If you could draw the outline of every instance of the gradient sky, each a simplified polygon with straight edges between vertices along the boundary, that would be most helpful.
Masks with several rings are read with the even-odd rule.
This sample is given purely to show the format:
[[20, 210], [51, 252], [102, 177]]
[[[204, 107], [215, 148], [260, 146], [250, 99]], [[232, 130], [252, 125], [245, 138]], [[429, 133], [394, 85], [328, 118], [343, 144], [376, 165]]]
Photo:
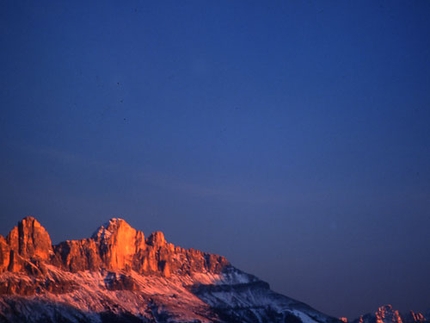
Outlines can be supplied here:
[[0, 3], [0, 110], [0, 233], [4, 235], [25, 215], [35, 215], [48, 230], [54, 242], [87, 237], [110, 217], [121, 217], [146, 234], [160, 229], [173, 244], [224, 255], [232, 264], [269, 282], [272, 289], [302, 301], [330, 315], [354, 318], [388, 303], [401, 310], [423, 311], [429, 308], [430, 273], [430, 1], [158, 1], [7, 1]]

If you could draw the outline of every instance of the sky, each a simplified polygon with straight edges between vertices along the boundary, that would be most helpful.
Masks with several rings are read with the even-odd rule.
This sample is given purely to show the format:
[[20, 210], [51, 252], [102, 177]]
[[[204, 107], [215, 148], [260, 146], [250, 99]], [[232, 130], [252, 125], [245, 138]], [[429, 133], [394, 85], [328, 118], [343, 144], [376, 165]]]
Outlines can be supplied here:
[[173, 1], [5, 1], [0, 3], [0, 229], [3, 236], [25, 216], [34, 215], [49, 232], [54, 244], [64, 240], [88, 237], [111, 217], [120, 217], [147, 235], [159, 229], [176, 245], [224, 255], [235, 266], [270, 283], [272, 289], [306, 303], [329, 315], [355, 318], [388, 303], [402, 311], [425, 311], [430, 308], [428, 293], [430, 281], [430, 1]]

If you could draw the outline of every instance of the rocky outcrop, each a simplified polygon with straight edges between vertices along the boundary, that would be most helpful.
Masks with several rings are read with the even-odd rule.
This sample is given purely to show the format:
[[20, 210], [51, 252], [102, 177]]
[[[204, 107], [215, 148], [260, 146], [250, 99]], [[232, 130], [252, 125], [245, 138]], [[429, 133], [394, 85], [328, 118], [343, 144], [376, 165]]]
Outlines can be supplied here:
[[366, 314], [355, 320], [351, 323], [425, 323], [430, 322], [428, 318], [426, 318], [423, 314], [410, 311], [409, 313], [403, 314], [399, 313], [399, 311], [394, 309], [390, 304], [379, 307], [375, 313], [371, 314]]
[[12, 229], [6, 238], [0, 236], [0, 272], [6, 271], [15, 272], [23, 271], [37, 272], [34, 267], [35, 263], [45, 262], [49, 261], [54, 254], [50, 237], [48, 233], [42, 225], [34, 218], [29, 216], [20, 221], [17, 226]]
[[430, 318], [426, 319], [426, 317], [421, 313], [416, 313], [413, 311], [408, 312], [410, 313], [402, 314], [402, 316], [401, 314], [403, 323], [422, 323], [429, 322], [430, 320]]
[[96, 243], [93, 239], [83, 239], [81, 240], [69, 240], [62, 242], [56, 246], [54, 246], [54, 256], [51, 262], [55, 265], [71, 272], [75, 272], [87, 270], [96, 270], [100, 268], [102, 264], [102, 260], [98, 251], [98, 247]]
[[375, 312], [376, 323], [403, 323], [400, 315], [399, 311], [393, 309], [391, 305], [386, 305], [379, 308], [378, 309], [376, 313]]
[[10, 256], [10, 247], [6, 240], [3, 236], [0, 235], [0, 273], [1, 273], [7, 270], [9, 266]]
[[20, 221], [16, 227], [14, 227], [7, 237], [7, 241], [11, 249], [18, 253], [21, 257], [26, 258], [45, 260], [49, 259], [53, 253], [51, 240], [49, 234], [41, 224], [33, 217], [29, 216]]
[[56, 266], [67, 271], [74, 272], [103, 269], [112, 271], [123, 270], [128, 271], [133, 270], [141, 274], [154, 274], [169, 277], [173, 274], [188, 275], [205, 272], [219, 273], [230, 263], [223, 257], [192, 249], [186, 250], [167, 242], [162, 232], [153, 232], [146, 240], [144, 233], [131, 227], [124, 219], [114, 218], [97, 229], [91, 238], [79, 240], [67, 240], [53, 247], [48, 233], [34, 217], [26, 217], [13, 228], [6, 238], [0, 236], [0, 272], [8, 271], [13, 272], [25, 271], [29, 273], [38, 274], [40, 268], [47, 264]]

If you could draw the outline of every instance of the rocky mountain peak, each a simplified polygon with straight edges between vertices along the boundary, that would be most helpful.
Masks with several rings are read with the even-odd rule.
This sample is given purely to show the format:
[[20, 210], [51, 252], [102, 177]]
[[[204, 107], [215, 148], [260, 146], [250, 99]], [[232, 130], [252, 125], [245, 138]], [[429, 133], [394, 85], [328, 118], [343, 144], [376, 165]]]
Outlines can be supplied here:
[[0, 241], [1, 248], [0, 257], [0, 272], [6, 269], [10, 271], [18, 271], [22, 270], [26, 259], [37, 261], [46, 261], [53, 255], [53, 251], [51, 239], [45, 228], [32, 216], [28, 216], [19, 222], [10, 232], [4, 240]]
[[119, 218], [113, 218], [103, 225], [93, 234], [92, 238], [98, 245], [101, 258], [108, 268], [115, 269], [133, 268], [133, 260], [134, 256], [146, 248], [144, 233], [133, 228], [124, 220]]
[[401, 314], [398, 310], [393, 309], [392, 305], [388, 304], [383, 306], [379, 307], [375, 313], [370, 313], [363, 315], [359, 318], [351, 322], [354, 323], [423, 323], [430, 321], [422, 314], [411, 311], [405, 314]]
[[63, 270], [72, 272], [106, 270], [118, 271], [116, 270], [134, 271], [140, 274], [169, 277], [173, 274], [190, 275], [197, 273], [219, 273], [230, 263], [223, 257], [191, 249], [187, 250], [167, 242], [163, 233], [159, 231], [152, 233], [146, 240], [144, 233], [131, 227], [125, 220], [118, 218], [113, 218], [98, 228], [90, 238], [78, 240], [67, 240], [52, 247], [49, 235], [36, 219], [32, 217], [26, 217], [14, 227], [6, 238], [0, 236], [0, 272], [7, 271], [17, 272], [30, 269], [40, 273], [39, 266], [44, 264], [57, 266]]
[[398, 311], [393, 309], [391, 305], [388, 304], [378, 308], [378, 309], [375, 314], [376, 318], [376, 323], [402, 323], [402, 320], [399, 312]]
[[[256, 277], [245, 273], [234, 267], [224, 257], [192, 249], [184, 249], [166, 241], [164, 234], [159, 231], [151, 233], [146, 240], [143, 232], [133, 228], [123, 219], [113, 218], [98, 228], [90, 238], [64, 241], [53, 247], [48, 233], [34, 217], [26, 217], [4, 237], [0, 235], [0, 322], [71, 322], [75, 323], [110, 322], [202, 322], [239, 323], [263, 322], [328, 323], [347, 323], [346, 319], [339, 320], [323, 314], [302, 303], [271, 291], [269, 285]], [[379, 307], [376, 312], [363, 315], [351, 323], [430, 323], [429, 316], [412, 312], [402, 315], [390, 305]]]
[[48, 259], [52, 248], [52, 243], [49, 235], [45, 228], [33, 217], [29, 216], [19, 222], [18, 226], [14, 227], [7, 237], [7, 239], [13, 250], [17, 250], [21, 257], [38, 257], [42, 259]]
[[120, 230], [123, 231], [125, 227], [126, 229], [125, 230], [132, 227], [123, 219], [119, 218], [111, 218], [110, 220], [102, 225], [93, 233], [92, 238], [97, 241], [100, 241], [111, 238], [111, 235]]

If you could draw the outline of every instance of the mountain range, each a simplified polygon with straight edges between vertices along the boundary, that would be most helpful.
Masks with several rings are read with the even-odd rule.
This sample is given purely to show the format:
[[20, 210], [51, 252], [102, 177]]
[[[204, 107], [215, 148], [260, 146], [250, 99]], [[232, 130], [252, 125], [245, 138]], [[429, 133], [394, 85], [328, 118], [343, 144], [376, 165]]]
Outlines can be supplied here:
[[[322, 313], [303, 303], [272, 291], [267, 283], [232, 266], [225, 257], [192, 249], [185, 249], [167, 242], [162, 232], [155, 232], [146, 237], [142, 231], [134, 229], [124, 219], [114, 218], [98, 228], [90, 238], [78, 240], [68, 240], [53, 246], [47, 230], [33, 217], [26, 217], [4, 237], [0, 235], [0, 322], [68, 322], [72, 323], [100, 322], [195, 322], [277, 322], [300, 323], [339, 323], [343, 321]], [[380, 308], [375, 314], [363, 315], [352, 323], [402, 323], [429, 322], [429, 317], [419, 313], [411, 313], [402, 316], [389, 305]]]

